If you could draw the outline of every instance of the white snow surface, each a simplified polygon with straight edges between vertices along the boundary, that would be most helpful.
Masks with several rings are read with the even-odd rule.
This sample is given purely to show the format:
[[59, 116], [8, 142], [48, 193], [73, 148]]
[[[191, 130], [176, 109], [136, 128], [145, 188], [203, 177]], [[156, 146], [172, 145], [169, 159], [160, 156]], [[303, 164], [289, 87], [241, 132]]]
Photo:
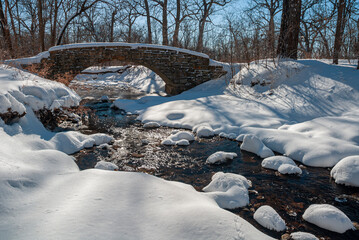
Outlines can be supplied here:
[[160, 126], [160, 124], [156, 122], [148, 122], [144, 124], [143, 127], [146, 128], [159, 128]]
[[[60, 84], [42, 80], [22, 72], [23, 79], [16, 79], [18, 71], [1, 66], [0, 73], [1, 95], [10, 94], [24, 107], [27, 113], [18, 123], [6, 125], [0, 118], [0, 235], [2, 239], [112, 239], [120, 238], [129, 239], [231, 239], [239, 237], [243, 239], [272, 239], [256, 229], [242, 218], [220, 208], [214, 200], [197, 191], [189, 185], [167, 181], [142, 173], [107, 171], [95, 169], [80, 171], [72, 157], [64, 153], [71, 153], [85, 147], [102, 144], [113, 139], [102, 134], [88, 136], [74, 132], [52, 133], [45, 129], [33, 112], [37, 105], [28, 104], [22, 101], [21, 89], [23, 85], [35, 86], [38, 88], [30, 88], [32, 94], [46, 98], [38, 93], [62, 92], [56, 100], [75, 94]], [[13, 96], [14, 91], [19, 93]]]
[[278, 171], [282, 174], [295, 174], [299, 175], [302, 174], [302, 170], [298, 167], [295, 164], [295, 166], [291, 164], [283, 164], [279, 166]]
[[316, 236], [310, 233], [304, 232], [293, 232], [295, 233], [291, 233], [290, 236], [293, 240], [319, 240]]
[[70, 83], [76, 85], [90, 85], [94, 87], [115, 86], [120, 86], [124, 88], [129, 87], [133, 87], [141, 91], [148, 93], [164, 93], [165, 89], [165, 83], [156, 73], [149, 69], [143, 66], [132, 66], [127, 68], [122, 74], [115, 72], [109, 72], [97, 74], [97, 72], [106, 70], [110, 70], [124, 68], [127, 66], [107, 66], [105, 67], [91, 67], [83, 71], [84, 73], [78, 74], [75, 79]]
[[255, 211], [255, 212], [253, 216], [256, 221], [261, 225], [266, 228], [277, 231], [277, 232], [284, 231], [286, 228], [286, 224], [285, 222], [280, 216], [271, 206], [265, 205], [260, 207]]
[[79, 105], [80, 97], [75, 93], [60, 83], [44, 79], [9, 66], [5, 65], [0, 65], [0, 113], [5, 113], [10, 109], [14, 112], [22, 113], [26, 112], [26, 106], [28, 106], [35, 111], [45, 108], [51, 110], [62, 107], [69, 107]]
[[102, 161], [97, 162], [94, 168], [96, 169], [109, 170], [116, 170], [120, 168], [115, 164], [114, 163], [101, 160]]
[[[145, 122], [154, 120], [164, 126], [191, 129], [203, 124], [211, 127], [215, 134], [231, 134], [238, 137], [242, 134], [253, 134], [259, 139], [270, 149], [287, 156], [306, 165], [320, 167], [332, 167], [342, 159], [349, 156], [359, 155], [359, 90], [359, 74], [354, 65], [349, 65], [343, 61], [337, 66], [325, 60], [282, 60], [278, 61], [264, 60], [251, 63], [249, 67], [242, 65], [242, 69], [238, 72], [239, 65], [235, 69], [233, 78], [231, 74], [231, 64], [221, 64], [230, 73], [218, 80], [213, 80], [200, 85], [179, 95], [170, 97], [150, 96], [143, 97], [138, 100], [118, 100], [113, 104], [129, 112], [139, 114], [138, 119]], [[256, 82], [260, 83], [251, 87]]]
[[162, 145], [187, 145], [191, 144], [188, 142], [196, 140], [195, 139], [194, 136], [192, 133], [185, 131], [179, 131], [173, 134], [172, 134], [161, 142]]
[[350, 186], [359, 187], [359, 155], [347, 157], [338, 162], [331, 171], [330, 176], [334, 178], [336, 183]]
[[350, 229], [356, 230], [353, 224], [349, 218], [340, 210], [332, 205], [326, 204], [311, 204], [305, 211], [303, 215], [303, 219], [322, 228], [339, 233], [343, 233]]
[[218, 164], [223, 163], [230, 159], [231, 160], [235, 157], [237, 157], [237, 154], [233, 152], [227, 152], [219, 151], [212, 154], [207, 158], [206, 163], [213, 164]]
[[274, 154], [272, 150], [265, 146], [261, 140], [254, 135], [250, 134], [244, 135], [243, 142], [240, 147], [243, 150], [254, 153], [262, 158], [266, 158], [269, 157], [274, 156]]
[[283, 164], [289, 164], [295, 166], [296, 166], [295, 162], [291, 159], [285, 156], [273, 156], [264, 159], [261, 164], [262, 167], [265, 168], [276, 170]]
[[202, 124], [198, 126], [196, 126], [192, 129], [195, 133], [196, 131], [197, 136], [202, 138], [203, 137], [211, 137], [215, 135], [213, 130], [211, 126], [210, 125], [206, 125]]
[[252, 186], [251, 181], [247, 180], [244, 176], [238, 174], [230, 173], [216, 172], [212, 177], [212, 181], [205, 187], [203, 189], [205, 195], [213, 199], [221, 208], [232, 209], [243, 207], [249, 204], [249, 199], [248, 188]]

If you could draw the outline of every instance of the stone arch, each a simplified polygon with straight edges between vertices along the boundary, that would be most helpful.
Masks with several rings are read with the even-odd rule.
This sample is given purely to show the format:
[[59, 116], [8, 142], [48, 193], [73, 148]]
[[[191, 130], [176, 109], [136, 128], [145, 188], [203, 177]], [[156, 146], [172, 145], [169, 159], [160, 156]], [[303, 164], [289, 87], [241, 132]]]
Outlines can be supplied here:
[[115, 60], [132, 63], [134, 65], [142, 65], [150, 69], [160, 76], [166, 85], [165, 88], [167, 93], [173, 95], [177, 94], [194, 87], [206, 81], [220, 77], [226, 73], [221, 65], [211, 65], [208, 56], [204, 54], [184, 49], [158, 45], [146, 44], [114, 43], [88, 43], [84, 44], [72, 44], [53, 47], [49, 49], [49, 57], [41, 59], [41, 65], [45, 65], [50, 66], [46, 77], [50, 79], [55, 79], [66, 73], [75, 76], [88, 67]]

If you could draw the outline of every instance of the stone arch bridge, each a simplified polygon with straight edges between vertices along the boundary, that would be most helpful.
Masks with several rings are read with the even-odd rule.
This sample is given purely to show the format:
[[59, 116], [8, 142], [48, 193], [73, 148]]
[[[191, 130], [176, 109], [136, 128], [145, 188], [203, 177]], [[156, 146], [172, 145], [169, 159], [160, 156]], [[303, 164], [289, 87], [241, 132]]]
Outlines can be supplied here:
[[[85, 43], [81, 44], [72, 44], [53, 47], [49, 49], [48, 53], [42, 53], [41, 63], [33, 64], [21, 64], [30, 71], [36, 71], [33, 69], [46, 69], [46, 73], [45, 77], [55, 80], [65, 74], [70, 74], [72, 78], [88, 67], [99, 65], [106, 62], [116, 61], [136, 65], [142, 65], [150, 69], [160, 76], [166, 84], [165, 89], [168, 94], [175, 95], [198, 85], [209, 80], [218, 78], [227, 73], [221, 65], [211, 64], [211, 61], [206, 54], [195, 52], [184, 49], [158, 45], [146, 44], [116, 43]], [[37, 67], [30, 67], [34, 65]]]

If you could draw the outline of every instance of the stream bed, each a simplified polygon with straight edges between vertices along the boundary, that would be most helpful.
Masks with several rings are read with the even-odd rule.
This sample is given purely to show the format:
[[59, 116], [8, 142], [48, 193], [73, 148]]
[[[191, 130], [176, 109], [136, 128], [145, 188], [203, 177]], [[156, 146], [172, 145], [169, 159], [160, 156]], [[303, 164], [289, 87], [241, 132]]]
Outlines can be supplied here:
[[[299, 176], [293, 176], [281, 175], [275, 171], [261, 168], [261, 158], [251, 153], [240, 150], [240, 143], [216, 136], [212, 138], [198, 138], [188, 146], [164, 146], [159, 143], [176, 129], [164, 127], [152, 129], [145, 129], [141, 123], [136, 120], [137, 115], [127, 115], [124, 111], [111, 108], [111, 102], [103, 102], [98, 100], [104, 91], [100, 90], [97, 94], [91, 91], [92, 99], [83, 101], [82, 105], [87, 111], [87, 122], [78, 130], [86, 134], [99, 132], [111, 135], [117, 140], [111, 145], [106, 145], [82, 150], [74, 155], [76, 162], [81, 170], [93, 168], [98, 161], [103, 160], [115, 163], [121, 171], [128, 171], [145, 172], [164, 179], [183, 182], [191, 185], [199, 191], [210, 182], [213, 174], [220, 171], [240, 174], [251, 180], [253, 185], [250, 189], [250, 205], [244, 208], [240, 208], [230, 211], [242, 217], [263, 232], [275, 238], [280, 239], [284, 233], [268, 230], [257, 223], [253, 218], [254, 210], [263, 205], [271, 205], [287, 223], [287, 233], [298, 231], [309, 232], [322, 239], [359, 239], [359, 231], [348, 231], [342, 235], [318, 227], [303, 220], [302, 216], [305, 210], [311, 204], [327, 203], [340, 208], [352, 221], [359, 222], [359, 189], [337, 185], [330, 177], [330, 169], [322, 168], [302, 167], [303, 174]], [[208, 156], [217, 151], [235, 152], [239, 155], [228, 163], [219, 165], [209, 165], [205, 163]], [[142, 95], [136, 92], [132, 95], [127, 92], [122, 95], [117, 92], [115, 97], [134, 98]], [[84, 114], [83, 110], [77, 114]]]

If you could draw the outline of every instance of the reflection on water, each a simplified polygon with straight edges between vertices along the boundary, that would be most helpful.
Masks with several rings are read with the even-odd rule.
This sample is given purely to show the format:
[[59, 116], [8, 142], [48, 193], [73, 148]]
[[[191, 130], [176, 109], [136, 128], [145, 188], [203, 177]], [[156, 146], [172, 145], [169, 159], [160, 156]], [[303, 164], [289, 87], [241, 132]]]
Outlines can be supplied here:
[[[199, 191], [210, 182], [211, 176], [218, 171], [238, 173], [252, 180], [253, 186], [250, 190], [250, 205], [244, 208], [235, 209], [232, 212], [241, 216], [262, 231], [276, 238], [280, 238], [283, 233], [274, 232], [262, 227], [253, 220], [254, 210], [263, 205], [270, 205], [280, 214], [287, 224], [289, 233], [296, 231], [307, 231], [325, 239], [359, 239], [359, 231], [348, 231], [344, 234], [337, 234], [320, 228], [306, 222], [301, 217], [308, 206], [315, 203], [325, 203], [333, 205], [345, 212], [351, 220], [358, 222], [359, 216], [359, 192], [357, 188], [351, 188], [337, 185], [330, 178], [329, 169], [304, 167], [302, 177], [281, 175], [274, 171], [261, 168], [261, 159], [253, 154], [240, 150], [238, 142], [216, 137], [208, 139], [197, 139], [188, 147], [170, 146], [163, 146], [159, 143], [170, 134], [174, 129], [163, 127], [156, 129], [144, 129], [140, 123], [135, 120], [136, 116], [126, 115], [123, 111], [110, 108], [110, 103], [89, 103], [85, 104], [97, 113], [90, 116], [89, 126], [86, 132], [104, 132], [112, 135], [117, 139], [110, 148], [101, 148], [85, 149], [75, 155], [80, 169], [92, 168], [100, 160], [110, 161], [118, 165], [121, 171], [137, 171], [146, 172], [165, 179], [179, 181], [192, 185]], [[207, 157], [217, 151], [223, 151], [236, 152], [239, 156], [226, 164], [215, 166], [210, 166], [205, 163]]]

